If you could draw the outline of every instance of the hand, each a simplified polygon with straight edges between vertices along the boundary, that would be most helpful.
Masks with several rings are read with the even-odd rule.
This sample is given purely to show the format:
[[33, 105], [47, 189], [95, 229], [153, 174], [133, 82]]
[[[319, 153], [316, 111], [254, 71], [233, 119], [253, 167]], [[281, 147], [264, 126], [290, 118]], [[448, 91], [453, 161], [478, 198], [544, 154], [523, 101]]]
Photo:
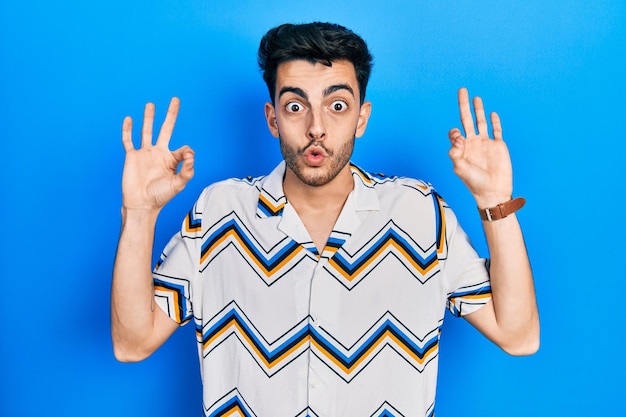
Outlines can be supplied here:
[[453, 163], [454, 171], [461, 179], [473, 195], [480, 208], [492, 207], [509, 200], [512, 195], [512, 168], [508, 149], [502, 137], [502, 130], [499, 117], [495, 112], [490, 115], [491, 122], [493, 129], [493, 140], [489, 137], [488, 126], [481, 97], [473, 98], [477, 132], [474, 127], [474, 118], [471, 111], [467, 89], [461, 88], [458, 93], [458, 98], [461, 122], [466, 135], [465, 138], [457, 127], [449, 131], [449, 138], [452, 146], [449, 151], [449, 155]]
[[[132, 119], [128, 116], [123, 120], [122, 135], [122, 141], [126, 154], [122, 182], [122, 190], [123, 208], [128, 209], [153, 210], [159, 210], [178, 193], [183, 190], [187, 183], [194, 176], [194, 151], [188, 146], [184, 146], [174, 151], [170, 151], [168, 146], [175, 124], [180, 104], [179, 98], [172, 98], [164, 121], [155, 144], [152, 144], [152, 140], [155, 106], [151, 103], [146, 104], [144, 114], [141, 147], [136, 150], [132, 142]], [[182, 161], [182, 166], [177, 174], [177, 168]]]

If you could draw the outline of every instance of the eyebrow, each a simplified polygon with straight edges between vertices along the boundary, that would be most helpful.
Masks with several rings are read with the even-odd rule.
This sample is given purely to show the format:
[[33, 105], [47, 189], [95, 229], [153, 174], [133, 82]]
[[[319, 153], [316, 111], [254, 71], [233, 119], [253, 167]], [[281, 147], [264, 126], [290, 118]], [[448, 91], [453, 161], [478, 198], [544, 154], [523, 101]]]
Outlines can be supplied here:
[[306, 100], [308, 100], [308, 96], [306, 92], [305, 93], [302, 89], [295, 87], [289, 87], [288, 86], [281, 88], [281, 89], [279, 93], [279, 97], [286, 93], [291, 92], [305, 99]]
[[336, 84], [338, 85], [334, 85], [330, 86], [324, 90], [323, 95], [325, 97], [331, 94], [336, 91], [343, 90], [347, 90], [354, 98], [354, 92], [351, 86], [347, 84]]
[[[326, 88], [323, 92], [323, 96], [326, 97], [336, 91], [343, 90], [347, 90], [354, 98], [354, 92], [351, 86], [347, 84], [335, 84], [337, 85], [332, 85]], [[279, 97], [286, 93], [290, 92], [295, 94], [301, 97], [306, 100], [308, 100], [308, 94], [300, 88], [286, 86], [281, 89], [279, 93]]]

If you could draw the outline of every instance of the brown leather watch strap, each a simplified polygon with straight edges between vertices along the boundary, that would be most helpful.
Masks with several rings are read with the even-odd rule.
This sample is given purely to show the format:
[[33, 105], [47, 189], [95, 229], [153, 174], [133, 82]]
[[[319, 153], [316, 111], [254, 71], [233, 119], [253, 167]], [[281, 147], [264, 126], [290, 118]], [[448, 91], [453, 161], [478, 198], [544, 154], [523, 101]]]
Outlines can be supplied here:
[[482, 220], [489, 221], [493, 221], [498, 220], [504, 218], [518, 210], [522, 208], [525, 203], [525, 199], [521, 197], [518, 197], [503, 203], [491, 208], [478, 209]]

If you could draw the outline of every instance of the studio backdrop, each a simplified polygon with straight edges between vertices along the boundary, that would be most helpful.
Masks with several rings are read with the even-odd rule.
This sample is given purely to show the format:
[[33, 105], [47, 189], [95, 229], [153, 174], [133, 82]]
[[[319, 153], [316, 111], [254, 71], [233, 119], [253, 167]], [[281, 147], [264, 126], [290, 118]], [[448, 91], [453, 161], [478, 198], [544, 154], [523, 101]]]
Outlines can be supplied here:
[[157, 256], [205, 185], [224, 178], [265, 175], [281, 160], [278, 143], [268, 132], [262, 111], [268, 95], [256, 63], [256, 48], [266, 30], [283, 22], [333, 21], [349, 27], [366, 39], [375, 59], [367, 95], [374, 107], [367, 132], [357, 141], [353, 161], [369, 171], [420, 178], [432, 183], [453, 208], [481, 255], [488, 254], [473, 198], [454, 174], [448, 156], [447, 130], [460, 125], [455, 93], [462, 85], [483, 98], [487, 111], [498, 111], [514, 165], [515, 195], [525, 196], [527, 204], [519, 213], [535, 277], [542, 324], [541, 349], [534, 357], [509, 357], [462, 320], [447, 315], [442, 331], [437, 416], [626, 416], [623, 397], [624, 333], [621, 312], [626, 285], [620, 261], [626, 247], [621, 198], [626, 148], [623, 137], [626, 63], [626, 3], [620, 0], [421, 1], [321, 1], [313, 2], [174, 0], [34, 1], [0, 3], [0, 124], [1, 162], [0, 321], [0, 416], [196, 416], [201, 414], [201, 386], [193, 325], [183, 327], [151, 358], [136, 364], [119, 364], [113, 357], [109, 321], [111, 274], [120, 227], [121, 177], [124, 157], [120, 127], [126, 114], [135, 118], [134, 137], [139, 139], [143, 105], [154, 101], [159, 125], [172, 95], [180, 98], [182, 104], [171, 147], [188, 144], [196, 151], [196, 175], [190, 184], [161, 212], [154, 244]]

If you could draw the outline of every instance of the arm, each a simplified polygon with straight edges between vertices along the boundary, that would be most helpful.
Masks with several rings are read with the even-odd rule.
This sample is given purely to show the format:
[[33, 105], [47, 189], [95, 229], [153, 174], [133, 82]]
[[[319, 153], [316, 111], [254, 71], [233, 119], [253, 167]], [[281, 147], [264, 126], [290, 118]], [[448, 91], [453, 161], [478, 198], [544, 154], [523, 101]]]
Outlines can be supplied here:
[[[504, 218], [492, 222], [482, 221], [490, 253], [491, 263], [490, 272], [492, 291], [492, 299], [486, 306], [466, 316], [467, 320], [482, 333], [508, 353], [515, 355], [533, 354], [539, 347], [539, 319], [531, 268], [523, 238], [521, 228], [514, 213]], [[502, 132], [499, 116], [495, 113], [490, 114], [494, 139], [490, 139], [482, 101], [479, 97], [474, 98], [473, 103], [476, 116], [476, 132], [467, 89], [459, 89], [459, 105], [462, 123], [466, 136], [462, 135], [459, 129], [452, 129], [449, 134], [451, 145], [449, 155], [453, 162], [455, 172], [470, 190], [479, 208], [494, 207], [511, 199], [512, 193], [512, 167], [507, 147], [502, 138]]]
[[[155, 144], [152, 144], [152, 129], [154, 118], [154, 104], [148, 103], [145, 108], [141, 147], [135, 150], [131, 139], [132, 121], [129, 116], [124, 119], [122, 130], [122, 140], [126, 154], [122, 183], [122, 227], [113, 272], [111, 299], [111, 328], [115, 357], [121, 361], [136, 361], [144, 359], [157, 349], [179, 326], [154, 304], [154, 292], [152, 276], [152, 250], [156, 221], [161, 208], [184, 188], [193, 175], [194, 154], [191, 148], [184, 146], [174, 151], [167, 149], [179, 109], [179, 99], [173, 98]], [[180, 172], [176, 172], [182, 161]]]

